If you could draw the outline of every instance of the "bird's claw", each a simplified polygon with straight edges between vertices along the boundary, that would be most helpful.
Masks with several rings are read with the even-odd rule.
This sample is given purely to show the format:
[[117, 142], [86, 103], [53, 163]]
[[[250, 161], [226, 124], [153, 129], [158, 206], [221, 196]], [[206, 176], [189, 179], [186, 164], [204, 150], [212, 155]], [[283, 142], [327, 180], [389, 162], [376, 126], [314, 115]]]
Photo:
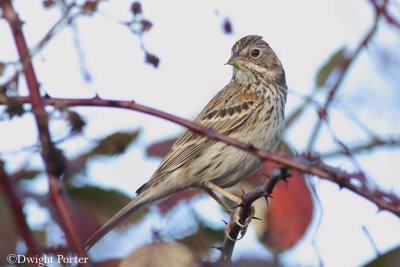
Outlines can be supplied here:
[[[226, 237], [232, 241], [237, 241], [243, 238], [243, 237], [247, 231], [248, 226], [252, 219], [255, 213], [255, 210], [253, 206], [251, 206], [251, 211], [249, 215], [244, 222], [245, 223], [240, 223], [239, 208], [236, 209], [235, 213], [230, 213], [230, 219], [225, 230], [226, 236]], [[233, 220], [241, 229], [240, 233], [241, 235], [240, 237], [236, 239], [231, 237], [230, 234], [230, 225], [232, 222]]]

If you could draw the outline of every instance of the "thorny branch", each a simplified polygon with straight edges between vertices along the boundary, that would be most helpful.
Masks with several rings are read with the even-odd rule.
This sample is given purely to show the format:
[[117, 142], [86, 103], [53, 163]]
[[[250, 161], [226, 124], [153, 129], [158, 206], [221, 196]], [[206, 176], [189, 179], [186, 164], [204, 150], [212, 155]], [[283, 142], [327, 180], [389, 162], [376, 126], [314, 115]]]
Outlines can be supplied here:
[[[295, 169], [308, 174], [314, 175], [337, 184], [341, 187], [346, 188], [376, 204], [380, 210], [387, 210], [400, 217], [400, 200], [395, 194], [386, 193], [372, 185], [369, 184], [362, 173], [351, 173], [343, 171], [340, 169], [326, 164], [319, 159], [311, 159], [307, 156], [292, 158], [263, 150], [258, 149], [250, 144], [244, 143], [238, 140], [222, 134], [188, 120], [163, 112], [153, 108], [130, 101], [103, 100], [97, 96], [90, 99], [76, 99], [44, 98], [43, 105], [72, 106], [88, 106], [121, 108], [130, 110], [134, 110], [161, 118], [165, 119], [183, 126], [195, 132], [206, 136], [211, 139], [218, 140], [248, 152], [252, 153], [264, 160], [273, 161], [289, 168]], [[26, 97], [20, 97], [17, 99], [24, 103], [30, 103], [30, 99]]]
[[[241, 196], [242, 202], [238, 206], [240, 219], [239, 220], [240, 223], [244, 223], [251, 214], [252, 207], [252, 203], [258, 199], [264, 196], [268, 204], [268, 199], [271, 195], [277, 183], [281, 180], [285, 181], [290, 175], [289, 170], [285, 167], [281, 169], [276, 168], [272, 173], [266, 183], [262, 185], [255, 188], [249, 192], [244, 194]], [[228, 228], [230, 229], [229, 234], [230, 238], [226, 237], [221, 247], [217, 248], [221, 250], [221, 254], [219, 260], [225, 262], [230, 261], [233, 251], [236, 242], [235, 241], [240, 233], [244, 236], [243, 229], [232, 219]]]

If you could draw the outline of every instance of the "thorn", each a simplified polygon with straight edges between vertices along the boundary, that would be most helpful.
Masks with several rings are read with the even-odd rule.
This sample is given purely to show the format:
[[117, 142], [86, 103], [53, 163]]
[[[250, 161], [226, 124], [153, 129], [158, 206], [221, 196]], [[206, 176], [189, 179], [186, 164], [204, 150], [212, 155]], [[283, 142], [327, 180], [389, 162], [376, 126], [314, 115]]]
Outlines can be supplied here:
[[235, 209], [239, 207], [242, 207], [243, 205], [241, 203], [237, 205], [231, 207], [231, 209]]
[[269, 208], [269, 205], [268, 196], [265, 196], [266, 203]]
[[224, 250], [223, 249], [223, 247], [221, 246], [215, 247], [217, 246], [213, 246], [210, 248], [216, 249], [220, 251]]
[[264, 193], [263, 191], [264, 197], [274, 199], [274, 197], [269, 193], [264, 191]]
[[266, 200], [267, 206], [269, 206], [269, 203], [268, 198], [274, 199], [272, 198], [274, 197], [270, 194], [266, 192], [264, 192], [264, 196]]
[[253, 219], [261, 221], [263, 219], [261, 219], [257, 217], [253, 216], [252, 219]]
[[240, 187], [243, 195], [244, 193], [245, 195], [245, 192], [243, 188], [242, 187], [241, 185]]
[[225, 220], [221, 219], [221, 220], [226, 226], [228, 224]]

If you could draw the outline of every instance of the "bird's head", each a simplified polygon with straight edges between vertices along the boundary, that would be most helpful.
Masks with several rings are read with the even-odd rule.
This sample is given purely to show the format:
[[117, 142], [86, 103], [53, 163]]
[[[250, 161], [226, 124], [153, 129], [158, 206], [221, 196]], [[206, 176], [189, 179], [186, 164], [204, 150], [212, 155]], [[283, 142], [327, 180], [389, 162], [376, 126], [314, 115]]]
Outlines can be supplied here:
[[284, 79], [284, 71], [281, 63], [274, 52], [268, 44], [263, 40], [261, 36], [254, 35], [250, 35], [242, 38], [233, 45], [231, 56], [227, 63], [228, 64], [234, 66], [233, 70], [234, 78], [240, 83], [253, 82], [257, 80], [256, 76], [260, 75], [267, 80], [280, 80]]

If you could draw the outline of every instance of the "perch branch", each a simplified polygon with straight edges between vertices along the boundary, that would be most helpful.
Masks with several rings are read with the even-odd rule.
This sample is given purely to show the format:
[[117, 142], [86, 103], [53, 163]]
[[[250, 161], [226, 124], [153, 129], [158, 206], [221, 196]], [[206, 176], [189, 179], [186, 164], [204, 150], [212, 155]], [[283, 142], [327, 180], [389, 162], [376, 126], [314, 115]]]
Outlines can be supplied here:
[[[315, 160], [311, 160], [304, 156], [293, 158], [259, 149], [250, 144], [247, 144], [235, 139], [217, 132], [212, 129], [206, 128], [193, 122], [158, 110], [153, 108], [130, 101], [124, 101], [106, 100], [96, 97], [89, 99], [60, 99], [47, 97], [42, 100], [45, 105], [70, 106], [87, 106], [120, 108], [137, 111], [168, 120], [183, 126], [195, 132], [206, 136], [211, 139], [218, 140], [253, 154], [257, 155], [260, 159], [273, 161], [289, 168], [295, 169], [304, 173], [310, 174], [335, 183], [365, 198], [374, 203], [381, 210], [386, 210], [400, 217], [400, 200], [396, 195], [384, 192], [374, 186], [368, 185], [362, 173], [350, 173], [326, 164], [319, 159]], [[17, 98], [24, 103], [30, 103], [30, 99], [26, 97]]]
[[[261, 197], [265, 197], [268, 202], [268, 197], [270, 197], [277, 183], [281, 180], [285, 181], [290, 175], [288, 169], [285, 167], [281, 169], [278, 168], [274, 169], [267, 182], [264, 184], [255, 188], [249, 192], [242, 195], [241, 197], [242, 201], [238, 206], [239, 212], [239, 222], [244, 223], [252, 211], [252, 203]], [[243, 235], [241, 227], [232, 219], [228, 228], [230, 230], [229, 235], [231, 238], [226, 237], [220, 249], [221, 253], [219, 260], [225, 262], [230, 261], [237, 238], [240, 232]]]

